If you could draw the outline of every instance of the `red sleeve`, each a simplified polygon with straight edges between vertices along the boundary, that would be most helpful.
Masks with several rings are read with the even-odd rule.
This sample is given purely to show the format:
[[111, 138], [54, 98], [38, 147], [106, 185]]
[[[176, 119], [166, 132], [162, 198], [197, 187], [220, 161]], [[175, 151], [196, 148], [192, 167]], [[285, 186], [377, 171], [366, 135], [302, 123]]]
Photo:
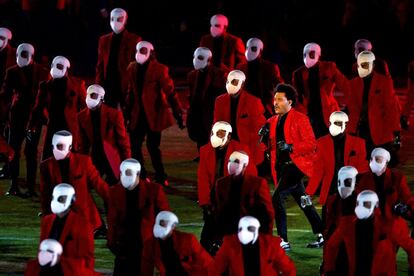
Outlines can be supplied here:
[[207, 272], [208, 268], [212, 261], [211, 257], [200, 244], [199, 242], [194, 235], [191, 235], [191, 242], [190, 240], [192, 251], [191, 249], [194, 262], [193, 264], [195, 269], [194, 270]]
[[401, 109], [398, 98], [394, 90], [392, 78], [386, 77], [388, 78], [383, 78], [387, 81], [383, 84], [385, 93], [382, 99], [388, 102], [384, 103], [384, 117], [386, 120], [383, 125], [388, 127], [391, 131], [401, 131], [400, 124], [400, 117]]
[[214, 117], [213, 124], [218, 121], [222, 120], [223, 116], [221, 111], [220, 96], [216, 98], [214, 108]]
[[235, 65], [235, 67], [239, 64], [246, 62], [245, 53], [245, 47], [243, 41], [239, 38], [237, 38], [235, 48], [235, 52], [236, 58], [234, 67]]
[[157, 215], [158, 213], [159, 212], [165, 210], [170, 210], [169, 204], [166, 196], [163, 190], [159, 185], [157, 189], [156, 204], [157, 204], [156, 209], [158, 209], [156, 213]]
[[78, 112], [85, 108], [87, 108], [85, 100], [86, 100], [86, 92], [85, 81], [81, 80], [80, 79], [79, 89], [78, 94], [79, 92], [78, 101]]
[[343, 92], [345, 100], [350, 94], [350, 85], [349, 81], [345, 76], [337, 67], [335, 63], [331, 63], [333, 64], [334, 77], [335, 83], [338, 88], [341, 92]]
[[269, 224], [268, 226], [269, 234], [272, 234], [273, 230], [274, 219], [275, 217], [274, 210], [270, 194], [270, 190], [266, 180], [262, 179], [259, 189], [258, 196], [259, 194], [259, 202], [263, 204], [265, 207], [266, 211], [268, 215]]
[[207, 205], [211, 204], [210, 199], [210, 193], [211, 187], [210, 183], [211, 181], [207, 172], [207, 168], [212, 164], [207, 164], [207, 151], [202, 147], [200, 150], [200, 160], [197, 172], [198, 186], [198, 196], [199, 204], [200, 206]]
[[127, 135], [124, 122], [124, 119], [121, 111], [117, 110], [116, 114], [115, 127], [115, 139], [118, 145], [120, 152], [121, 161], [122, 161], [131, 157], [131, 153], [129, 137]]
[[154, 260], [154, 249], [153, 251], [154, 243], [152, 238], [145, 241], [144, 242], [143, 251], [142, 249], [141, 268], [141, 275], [144, 276], [153, 276], [154, 274], [155, 261]]
[[316, 150], [316, 142], [315, 138], [309, 119], [304, 115], [300, 113], [297, 113], [303, 116], [297, 116], [295, 117], [297, 129], [299, 130], [301, 139], [299, 143], [295, 143], [293, 146], [293, 152], [296, 154], [301, 155], [305, 155], [310, 153]]
[[368, 162], [366, 159], [366, 151], [365, 140], [363, 139], [358, 139], [360, 140], [358, 152], [360, 153], [358, 157], [358, 164], [356, 167], [357, 171], [358, 169], [358, 174], [364, 173], [369, 171], [369, 167]]
[[98, 47], [98, 58], [96, 68], [96, 76], [95, 80], [96, 84], [103, 85], [104, 81], [104, 59], [103, 54], [104, 56], [103, 49], [103, 37], [100, 37]]
[[[410, 189], [407, 184], [406, 176], [401, 174], [401, 180], [399, 183], [398, 194], [399, 192], [399, 197], [401, 200], [403, 202], [407, 204], [412, 202], [414, 201], [414, 197], [411, 192]], [[410, 204], [413, 206], [409, 206], [413, 209], [411, 210], [414, 210], [414, 204]], [[393, 174], [395, 173], [393, 172], [392, 172]]]
[[324, 166], [322, 157], [322, 153], [321, 153], [323, 149], [321, 148], [319, 143], [316, 145], [318, 145], [316, 153], [316, 158], [314, 162], [313, 163], [313, 173], [309, 180], [308, 184], [306, 188], [306, 193], [312, 196], [315, 194], [319, 187], [323, 178], [325, 172], [324, 170]]
[[43, 215], [49, 214], [51, 213], [50, 204], [52, 197], [53, 189], [52, 185], [48, 168], [47, 164], [44, 160], [40, 165], [40, 196], [41, 208]]
[[[345, 223], [341, 223], [326, 243], [325, 247], [323, 251], [324, 268], [325, 272], [330, 272], [335, 271], [336, 267], [336, 261], [338, 252], [340, 245], [343, 241], [343, 227], [349, 227], [348, 222], [346, 226]], [[350, 226], [353, 227], [353, 224]]]
[[47, 99], [46, 81], [39, 83], [39, 89], [38, 93], [36, 97], [35, 104], [32, 111], [31, 117], [28, 124], [28, 128], [31, 129], [38, 128], [41, 122], [41, 118], [43, 117], [43, 112], [46, 105]]
[[273, 246], [275, 250], [275, 256], [273, 259], [273, 267], [275, 271], [282, 275], [293, 276], [297, 275], [296, 274], [296, 268], [294, 262], [287, 256], [285, 252], [280, 246], [280, 239], [275, 237], [273, 237], [273, 241], [275, 241]]
[[399, 219], [394, 219], [393, 222], [391, 233], [391, 237], [392, 241], [402, 247], [406, 252], [407, 253], [410, 270], [410, 271], [414, 271], [414, 240], [411, 239], [409, 235], [409, 229], [407, 224], [406, 221], [401, 218], [397, 218]]
[[83, 225], [79, 225], [80, 229], [82, 229], [78, 232], [79, 234], [79, 245], [78, 243], [80, 256], [81, 257], [85, 259], [85, 265], [90, 269], [94, 269], [94, 261], [95, 263], [94, 254], [94, 241], [92, 225], [88, 222], [83, 220], [82, 219]]
[[225, 272], [229, 270], [229, 268], [231, 261], [230, 250], [231, 252], [231, 244], [229, 244], [229, 238], [225, 236], [223, 242], [223, 243], [216, 255], [215, 255], [214, 259], [210, 264], [208, 270], [208, 275], [210, 276], [214, 276], [221, 275]]
[[88, 138], [85, 131], [86, 131], [82, 123], [81, 113], [78, 113], [77, 115], [78, 125], [77, 144], [78, 148], [77, 152], [87, 155], [89, 154], [89, 151], [90, 143], [88, 140]]
[[90, 157], [88, 156], [84, 158], [86, 158], [86, 169], [88, 182], [102, 198], [105, 202], [108, 202], [109, 194], [109, 186], [100, 176], [97, 170], [93, 164]]

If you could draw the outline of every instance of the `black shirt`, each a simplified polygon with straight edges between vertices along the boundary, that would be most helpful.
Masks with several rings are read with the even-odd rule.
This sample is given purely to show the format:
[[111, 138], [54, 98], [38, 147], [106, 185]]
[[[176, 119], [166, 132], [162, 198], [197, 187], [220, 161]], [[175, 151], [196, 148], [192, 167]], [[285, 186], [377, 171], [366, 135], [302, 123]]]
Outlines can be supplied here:
[[59, 263], [52, 267], [51, 267], [48, 265], [44, 266], [40, 266], [40, 271], [39, 276], [64, 276], [62, 268], [60, 264], [61, 263]]
[[228, 147], [229, 146], [224, 146], [226, 147], [220, 148], [221, 147], [215, 148], [216, 160], [216, 166], [215, 181], [220, 178], [224, 176], [224, 174], [225, 158]]
[[66, 218], [67, 220], [67, 215], [65, 215], [65, 216], [61, 218], [58, 216], [57, 215], [52, 225], [49, 235], [48, 239], [53, 239], [59, 241], [62, 233], [65, 226]]
[[6, 67], [7, 55], [8, 49], [7, 47], [0, 51], [0, 84], [2, 88], [2, 86], [4, 79], [7, 67], [6, 69]]
[[70, 156], [69, 158], [61, 159], [63, 160], [58, 160], [59, 170], [60, 168], [61, 179], [63, 183], [69, 183], [69, 174]]
[[374, 219], [372, 218], [363, 220], [357, 219], [355, 226], [355, 261], [355, 275], [360, 276], [371, 275], [371, 271], [373, 256], [373, 243], [374, 223]]
[[369, 126], [369, 116], [368, 118], [369, 109], [368, 105], [369, 101], [369, 92], [371, 84], [372, 78], [372, 74], [368, 76], [363, 78], [364, 87], [363, 94], [362, 106], [361, 109], [357, 132], [358, 132], [358, 136], [363, 138], [367, 140], [368, 141], [372, 141]]
[[308, 69], [309, 71], [309, 95], [307, 108], [308, 112], [308, 115], [312, 122], [313, 121], [323, 121], [322, 105], [321, 100], [320, 91], [319, 68], [319, 63], [314, 66]]
[[242, 176], [231, 176], [231, 180], [228, 200], [223, 209], [223, 213], [221, 217], [221, 224], [219, 221], [220, 228], [222, 228], [224, 235], [233, 234], [237, 233], [238, 227], [238, 223], [240, 219], [240, 211], [241, 193], [244, 177]]
[[237, 96], [230, 96], [230, 111], [231, 121], [230, 123], [232, 127], [232, 139], [239, 141], [238, 133], [237, 128], [237, 114], [239, 101], [241, 92], [238, 92]]
[[258, 58], [254, 60], [247, 63], [247, 69], [246, 84], [246, 88], [249, 93], [259, 98], [263, 101], [263, 91], [261, 90], [260, 81], [259, 68], [260, 70], [260, 58]]
[[260, 261], [260, 244], [258, 239], [254, 244], [248, 243], [250, 244], [244, 245], [242, 244], [243, 263], [244, 267], [244, 275], [247, 276], [259, 276], [261, 275], [260, 266], [261, 268]]
[[173, 240], [171, 236], [164, 240], [160, 239], [158, 240], [159, 242], [161, 254], [161, 259], [164, 266], [166, 272], [165, 276], [185, 276], [189, 275], [182, 266], [180, 260], [180, 258], [174, 247]]
[[213, 64], [218, 67], [221, 67], [222, 58], [223, 44], [224, 39], [223, 36], [218, 36], [220, 37], [214, 37], [213, 40], [213, 47], [212, 51], [213, 55], [212, 59]]
[[140, 184], [132, 190], [125, 189], [126, 196], [126, 200], [125, 205], [126, 203], [125, 227], [126, 231], [125, 236], [125, 240], [127, 247], [132, 250], [130, 252], [140, 253], [142, 248], [141, 229], [141, 223], [142, 217], [141, 212], [139, 208]]
[[114, 33], [112, 35], [108, 60], [106, 71], [105, 86], [106, 93], [105, 98], [107, 104], [114, 107], [115, 103], [119, 102], [120, 98], [121, 88], [120, 73], [118, 68], [118, 64], [120, 48], [122, 38], [124, 31], [118, 34]]
[[30, 64], [30, 65], [22, 67], [21, 69], [22, 71], [24, 80], [22, 85], [23, 85], [22, 89], [26, 92], [27, 90], [27, 94], [25, 95], [24, 96], [27, 101], [27, 103], [34, 104], [36, 97], [36, 89], [33, 89], [33, 64]]
[[334, 174], [331, 183], [329, 193], [330, 195], [334, 194], [338, 192], [338, 185], [337, 187], [338, 179], [338, 170], [344, 166], [344, 156], [345, 142], [346, 138], [345, 134], [340, 134], [336, 136], [332, 136], [333, 141], [334, 145], [334, 161], [335, 159]]
[[54, 133], [54, 132], [66, 129], [69, 129], [67, 124], [65, 114], [64, 112], [67, 100], [66, 101], [67, 77], [56, 79], [51, 80], [51, 99], [49, 105], [49, 111], [48, 109], [49, 115], [48, 132]]
[[379, 200], [379, 205], [382, 215], [386, 216], [385, 215], [386, 197], [386, 193], [384, 185], [385, 175], [385, 173], [381, 174], [383, 175], [378, 176], [375, 174], [373, 174], [374, 179], [375, 183], [375, 192], [377, 193]]
[[[285, 137], [284, 128], [287, 117], [289, 115], [288, 111], [287, 113], [283, 115], [279, 115], [279, 118], [276, 127], [276, 142], [277, 144], [280, 142], [285, 142]], [[279, 167], [283, 165], [287, 162], [291, 161], [291, 159], [288, 151], [281, 151], [279, 150], [277, 145], [276, 146], [276, 167]]]

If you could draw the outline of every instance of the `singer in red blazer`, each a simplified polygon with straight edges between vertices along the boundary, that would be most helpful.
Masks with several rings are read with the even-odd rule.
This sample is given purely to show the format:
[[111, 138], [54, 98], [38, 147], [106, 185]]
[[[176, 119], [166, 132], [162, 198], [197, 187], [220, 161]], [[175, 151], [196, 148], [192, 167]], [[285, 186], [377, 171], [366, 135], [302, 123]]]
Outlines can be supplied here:
[[[319, 201], [321, 205], [325, 205], [327, 199], [329, 195], [329, 192], [332, 180], [334, 176], [335, 162], [334, 144], [332, 136], [329, 134], [322, 137], [317, 140], [317, 145], [316, 158], [313, 165], [313, 172], [312, 176], [309, 180], [306, 190], [306, 193], [314, 196], [322, 182]], [[344, 166], [352, 166], [356, 168], [359, 174], [368, 171], [368, 163], [366, 157], [365, 141], [361, 138], [346, 134], [345, 135], [344, 161]]]
[[[182, 232], [174, 229], [171, 237], [173, 241], [173, 246], [185, 271], [190, 275], [208, 275], [207, 271], [212, 259], [210, 255], [206, 252], [197, 239], [194, 234]], [[142, 257], [142, 276], [152, 276], [154, 273], [154, 266], [157, 268], [161, 275], [166, 275], [166, 271], [162, 261], [160, 245], [159, 244], [159, 240], [153, 237], [145, 241]]]
[[[70, 258], [82, 259], [87, 267], [94, 270], [94, 242], [92, 225], [87, 221], [83, 215], [77, 213], [73, 210], [70, 210], [67, 216], [62, 232], [58, 241], [63, 246], [63, 252], [62, 256]], [[50, 234], [54, 222], [57, 216], [54, 214], [43, 216], [41, 223], [40, 241], [50, 238]]]
[[[284, 127], [285, 143], [293, 145], [293, 150], [289, 155], [294, 164], [307, 176], [312, 176], [313, 170], [313, 164], [316, 157], [316, 143], [314, 134], [311, 126], [308, 117], [292, 108], [285, 116], [287, 116]], [[276, 115], [268, 119], [269, 127], [270, 131], [269, 136], [269, 146], [271, 158], [270, 162], [272, 175], [276, 189], [278, 184], [275, 166], [276, 164], [276, 153], [277, 149], [276, 138], [276, 126], [280, 115]]]
[[[108, 161], [112, 169], [114, 176], [118, 177], [120, 173], [119, 166], [122, 161], [131, 157], [131, 152], [129, 140], [124, 124], [124, 119], [121, 111], [110, 107], [104, 104], [100, 105], [100, 126], [101, 140], [103, 143], [103, 147]], [[79, 152], [89, 155], [94, 141], [92, 121], [89, 108], [85, 108], [78, 114], [79, 134]]]
[[[368, 98], [368, 118], [371, 137], [375, 145], [382, 145], [393, 141], [394, 137], [394, 132], [400, 131], [400, 106], [393, 87], [393, 83], [391, 78], [372, 71], [372, 78]], [[347, 105], [349, 112], [349, 122], [347, 128], [347, 132], [352, 134], [357, 132], [358, 124], [360, 119], [360, 115], [362, 107], [364, 90], [364, 82], [362, 78], [356, 77], [350, 81], [351, 91], [348, 98]]]
[[[216, 153], [215, 148], [212, 147], [210, 142], [200, 148], [200, 160], [197, 173], [198, 183], [198, 197], [200, 206], [207, 205], [211, 205], [210, 197], [210, 193], [217, 179], [215, 179], [216, 169]], [[243, 151], [249, 154], [249, 151], [247, 146], [236, 141], [232, 139], [227, 146], [224, 162], [223, 171], [223, 176], [227, 176], [228, 174], [227, 164], [230, 156], [234, 151]], [[256, 166], [252, 163], [250, 161], [246, 169], [246, 174], [257, 176], [257, 171]]]
[[[284, 250], [280, 246], [281, 241], [279, 237], [275, 237], [271, 235], [260, 234], [256, 242], [259, 242], [260, 248], [260, 276], [266, 276], [287, 275], [292, 276], [296, 275], [296, 268], [292, 260], [286, 255]], [[244, 267], [242, 245], [236, 235], [224, 236], [224, 240], [222, 245], [210, 266], [209, 271], [210, 276], [220, 275], [227, 271], [229, 276], [244, 276]]]
[[[266, 121], [264, 114], [265, 111], [260, 99], [251, 95], [245, 90], [241, 89], [238, 93], [240, 93], [238, 97], [240, 97], [238, 102], [236, 120], [238, 137], [240, 142], [248, 146], [251, 154], [250, 161], [257, 165], [263, 161], [264, 153], [264, 146], [258, 143], [259, 138], [258, 133], [259, 129], [263, 126]], [[231, 102], [230, 95], [227, 93], [220, 96], [216, 99], [214, 111], [214, 122], [221, 121], [225, 121], [231, 123], [231, 109], [230, 111]]]
[[[100, 177], [98, 172], [94, 166], [90, 157], [85, 155], [71, 152], [69, 156], [69, 178], [68, 183], [74, 187], [76, 195], [76, 201], [74, 205], [86, 218], [92, 225], [93, 229], [98, 228], [102, 223], [90, 190], [92, 188], [107, 202], [109, 191], [109, 185]], [[51, 214], [50, 205], [54, 187], [62, 182], [62, 179], [58, 162], [54, 157], [50, 157], [42, 162], [40, 166], [40, 196], [41, 206], [43, 214]]]

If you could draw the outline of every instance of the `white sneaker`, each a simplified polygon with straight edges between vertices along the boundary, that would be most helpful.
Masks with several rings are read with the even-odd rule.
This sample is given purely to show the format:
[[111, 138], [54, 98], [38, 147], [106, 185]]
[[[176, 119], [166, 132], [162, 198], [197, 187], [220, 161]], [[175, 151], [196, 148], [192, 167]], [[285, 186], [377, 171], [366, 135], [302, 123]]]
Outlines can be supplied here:
[[317, 234], [317, 238], [316, 241], [312, 242], [307, 245], [308, 248], [319, 248], [323, 247], [324, 243], [324, 239], [322, 235], [323, 234]]
[[281, 240], [280, 247], [286, 251], [288, 251], [292, 248], [291, 247], [289, 242], [285, 242], [282, 238]]

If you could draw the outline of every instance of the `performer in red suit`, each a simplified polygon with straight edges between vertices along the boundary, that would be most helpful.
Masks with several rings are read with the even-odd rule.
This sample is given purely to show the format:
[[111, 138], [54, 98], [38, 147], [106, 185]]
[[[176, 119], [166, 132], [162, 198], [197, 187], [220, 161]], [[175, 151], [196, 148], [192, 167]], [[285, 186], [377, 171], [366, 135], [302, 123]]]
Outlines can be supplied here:
[[9, 128], [8, 141], [9, 145], [14, 149], [15, 154], [13, 159], [10, 163], [10, 168], [11, 184], [7, 195], [33, 196], [35, 194], [35, 187], [37, 168], [38, 145], [41, 131], [40, 126], [37, 130], [31, 141], [26, 140], [24, 152], [26, 157], [26, 166], [27, 170], [26, 177], [26, 184], [28, 191], [23, 195], [18, 188], [18, 178], [20, 170], [20, 154], [22, 144], [26, 137], [26, 131], [38, 91], [39, 83], [47, 79], [48, 73], [46, 69], [33, 61], [35, 49], [31, 44], [23, 43], [18, 46], [16, 58], [17, 65], [12, 66], [8, 68], [0, 95], [2, 103], [0, 105], [5, 108], [1, 112], [4, 117]]
[[273, 92], [277, 84], [284, 82], [280, 74], [279, 66], [268, 61], [262, 58], [263, 47], [263, 42], [257, 38], [250, 38], [246, 44], [246, 50], [245, 54], [247, 62], [238, 65], [237, 68], [245, 73], [246, 77], [245, 89], [252, 95], [257, 97], [261, 100], [265, 110], [265, 117], [269, 118], [274, 115], [273, 98]]
[[257, 134], [260, 127], [264, 124], [266, 120], [264, 116], [264, 108], [259, 98], [253, 96], [246, 92], [243, 88], [246, 78], [243, 72], [238, 70], [233, 70], [228, 74], [226, 86], [227, 93], [217, 97], [214, 110], [214, 122], [221, 121], [225, 121], [230, 123], [232, 127], [232, 139], [240, 142], [243, 144], [248, 145], [251, 156], [250, 157], [251, 161], [256, 165], [260, 164], [263, 160], [264, 156], [264, 149], [263, 145], [258, 145], [258, 139]]
[[413, 106], [414, 98], [414, 61], [411, 61], [408, 65], [408, 86], [405, 104], [402, 110], [401, 118], [400, 119], [401, 127], [406, 130], [408, 130], [410, 124], [409, 120], [412, 104]]
[[349, 111], [349, 117], [348, 132], [356, 135], [366, 140], [366, 151], [369, 156], [374, 147], [381, 146], [391, 151], [393, 145], [399, 145], [400, 137], [400, 109], [398, 100], [393, 87], [392, 79], [386, 76], [376, 73], [373, 69], [373, 64], [375, 57], [373, 53], [368, 51], [363, 51], [358, 56], [358, 70], [359, 76], [350, 81], [351, 93], [349, 94], [347, 106]]
[[25, 272], [25, 276], [57, 275], [70, 276], [76, 275], [89, 276], [96, 276], [101, 274], [96, 272], [92, 269], [85, 266], [84, 260], [75, 258], [68, 258], [62, 255], [63, 249], [61, 244], [57, 241], [53, 239], [46, 239], [41, 242], [39, 248], [38, 257], [36, 260], [28, 261]]
[[414, 241], [410, 239], [408, 235], [402, 231], [399, 224], [400, 220], [388, 220], [381, 216], [376, 210], [379, 204], [379, 199], [375, 192], [369, 190], [365, 190], [358, 194], [355, 212], [357, 218], [353, 218], [349, 215], [346, 220], [342, 220], [340, 225], [331, 237], [327, 242], [324, 252], [324, 264], [325, 275], [339, 275], [334, 272], [336, 268], [337, 256], [338, 251], [342, 243], [344, 243], [348, 262], [348, 270], [346, 275], [396, 275], [396, 257], [395, 244], [401, 247], [407, 252], [410, 266], [410, 272], [414, 270]]
[[[354, 55], [356, 60], [357, 60], [359, 53], [363, 52], [364, 51], [372, 51], [372, 44], [369, 40], [365, 39], [359, 39], [355, 42], [354, 47]], [[385, 60], [381, 59], [377, 59], [374, 61], [374, 65], [373, 70], [378, 73], [387, 76], [391, 78], [387, 62]], [[350, 79], [360, 76], [358, 74], [358, 65], [356, 61], [352, 66], [352, 73]]]
[[119, 176], [119, 166], [121, 161], [131, 157], [131, 153], [129, 139], [125, 130], [124, 119], [121, 111], [110, 107], [103, 103], [105, 95], [105, 90], [99, 85], [95, 84], [88, 87], [87, 91], [86, 104], [88, 108], [83, 109], [78, 115], [79, 133], [79, 152], [90, 155], [95, 166], [98, 170], [101, 176], [106, 175], [105, 181], [109, 184], [112, 185], [117, 183]]
[[70, 152], [72, 141], [72, 135], [67, 131], [59, 131], [53, 137], [53, 154], [54, 156], [42, 162], [40, 166], [41, 179], [40, 186], [40, 197], [42, 210], [43, 214], [49, 214], [53, 188], [60, 183], [70, 183], [75, 189], [77, 199], [75, 205], [79, 211], [84, 215], [90, 224], [92, 224], [94, 230], [98, 228], [102, 223], [90, 190], [93, 187], [98, 194], [103, 198], [105, 202], [108, 200], [109, 186], [100, 177], [98, 172], [94, 166], [90, 157], [85, 155]]
[[6, 73], [6, 70], [10, 67], [16, 64], [16, 49], [12, 48], [12, 47], [9, 43], [9, 42], [12, 38], [12, 33], [9, 29], [2, 27], [0, 27], [0, 87], [2, 87], [4, 78]]
[[161, 140], [161, 132], [165, 129], [173, 125], [173, 117], [169, 108], [171, 107], [175, 118], [180, 129], [184, 128], [182, 115], [183, 113], [175, 91], [173, 81], [168, 73], [168, 67], [158, 62], [155, 58], [154, 47], [150, 42], [142, 41], [137, 44], [136, 61], [132, 62], [128, 67], [128, 86], [126, 118], [130, 137], [132, 157], [137, 159], [142, 165], [141, 177], [145, 179], [147, 176], [147, 172], [144, 166], [144, 161], [142, 153], [142, 144], [146, 135], [146, 142], [147, 146], [155, 173], [155, 182], [168, 186], [167, 178], [162, 161], [161, 152], [159, 148]]
[[225, 66], [227, 70], [232, 70], [236, 68], [240, 63], [245, 62], [244, 51], [245, 53], [245, 48], [242, 40], [238, 37], [231, 34], [227, 32], [228, 25], [228, 21], [227, 17], [221, 14], [217, 14], [212, 16], [210, 20], [210, 34], [205, 35], [201, 38], [199, 46], [209, 48], [213, 54], [212, 62], [216, 67], [220, 67]]
[[330, 121], [329, 134], [322, 137], [317, 140], [317, 147], [316, 158], [313, 165], [313, 173], [306, 188], [306, 192], [310, 195], [314, 195], [322, 183], [319, 201], [321, 205], [325, 205], [327, 198], [331, 195], [336, 194], [337, 190], [337, 174], [340, 168], [344, 166], [353, 166], [361, 173], [368, 171], [368, 163], [366, 159], [365, 144], [363, 139], [345, 133], [346, 125], [349, 120], [347, 114], [341, 111], [336, 111], [330, 115]]
[[279, 84], [275, 90], [274, 103], [276, 115], [270, 118], [265, 126], [259, 131], [259, 135], [262, 135], [262, 141], [267, 143], [270, 154], [270, 162], [272, 175], [275, 186], [275, 191], [272, 199], [276, 217], [276, 224], [279, 236], [282, 238], [282, 248], [286, 249], [290, 249], [290, 245], [287, 239], [287, 230], [286, 211], [284, 202], [288, 194], [292, 195], [297, 203], [305, 214], [312, 227], [314, 234], [317, 234], [317, 241], [309, 244], [308, 247], [320, 247], [323, 245], [322, 228], [322, 223], [320, 218], [314, 207], [309, 203], [304, 205], [300, 202], [311, 202], [309, 196], [306, 195], [304, 185], [302, 179], [305, 175], [311, 177], [313, 170], [313, 163], [315, 159], [316, 144], [314, 135], [308, 118], [303, 114], [295, 110], [293, 107], [296, 103], [297, 93], [293, 86], [286, 84]]
[[315, 43], [307, 43], [304, 48], [303, 53], [305, 65], [299, 68], [293, 72], [292, 83], [298, 92], [298, 110], [308, 115], [316, 138], [323, 136], [328, 134], [329, 121], [329, 117], [332, 112], [340, 110], [337, 101], [333, 95], [334, 89], [338, 89], [346, 95], [349, 93], [349, 84], [347, 79], [339, 70], [334, 62], [320, 61], [321, 49], [319, 45]]
[[[214, 124], [212, 129], [209, 143], [201, 147], [200, 152], [200, 161], [197, 172], [198, 184], [198, 202], [203, 211], [203, 215], [204, 225], [201, 234], [200, 243], [206, 250], [210, 251], [212, 245], [215, 241], [216, 232], [218, 228], [214, 220], [214, 213], [215, 207], [210, 197], [215, 194], [213, 188], [217, 180], [222, 177], [228, 175], [228, 171], [226, 165], [231, 153], [238, 150], [248, 152], [248, 147], [236, 141], [231, 139], [232, 128], [229, 123], [223, 121], [219, 121]], [[257, 175], [256, 167], [251, 163], [249, 163], [246, 169], [246, 174]]]
[[120, 105], [123, 109], [125, 104], [123, 93], [125, 93], [128, 87], [127, 68], [130, 62], [134, 61], [135, 50], [135, 46], [142, 39], [138, 35], [128, 32], [125, 27], [128, 18], [126, 11], [120, 8], [116, 8], [111, 11], [110, 18], [110, 25], [113, 32], [100, 37], [98, 47], [98, 59], [96, 67], [96, 83], [104, 87], [107, 92], [105, 103], [114, 108], [118, 108]]
[[225, 236], [223, 244], [214, 260], [211, 264], [209, 270], [209, 275], [221, 275], [225, 273], [230, 276], [259, 275], [265, 276], [276, 275], [296, 275], [296, 270], [295, 265], [280, 246], [280, 238], [267, 234], [259, 234], [260, 222], [255, 218], [250, 216], [246, 216], [241, 218], [238, 224], [238, 235], [233, 235]]
[[155, 266], [161, 275], [208, 275], [207, 270], [212, 259], [200, 244], [194, 234], [182, 232], [175, 229], [178, 223], [178, 218], [174, 213], [167, 211], [162, 211], [157, 215], [153, 230], [154, 236], [145, 241], [144, 246], [142, 260], [142, 273], [139, 275], [148, 276], [154, 275], [154, 268]]
[[217, 67], [211, 63], [212, 53], [208, 48], [200, 47], [195, 50], [193, 59], [194, 69], [188, 74], [187, 78], [190, 92], [189, 97], [189, 108], [187, 114], [187, 119], [186, 123], [187, 129], [190, 139], [197, 143], [198, 150], [204, 145], [208, 143], [213, 122], [214, 110], [214, 106], [216, 98], [223, 93], [225, 87], [227, 71]]
[[94, 242], [92, 225], [87, 221], [83, 215], [75, 211], [76, 209], [74, 203], [77, 200], [75, 190], [70, 184], [63, 183], [55, 186], [53, 190], [53, 197], [50, 203], [50, 207], [53, 214], [46, 215], [42, 219], [41, 225], [40, 240], [51, 239], [57, 240], [64, 247], [63, 256], [70, 258], [82, 259], [88, 268], [93, 269], [94, 267]]
[[[39, 90], [28, 126], [28, 132], [27, 134], [29, 141], [33, 140], [44, 119], [44, 115], [47, 115], [47, 130], [43, 150], [42, 161], [52, 156], [52, 149], [51, 144], [54, 133], [61, 130], [67, 129], [72, 133], [77, 135], [78, 129], [77, 113], [85, 107], [85, 100], [86, 92], [84, 80], [77, 79], [69, 76], [68, 71], [70, 64], [68, 59], [62, 56], [58, 56], [53, 59], [50, 72], [52, 79], [40, 83]], [[73, 149], [77, 151], [77, 137], [75, 136], [73, 142]]]
[[149, 182], [145, 179], [140, 178], [141, 167], [138, 161], [134, 159], [125, 159], [120, 166], [120, 183], [111, 187], [110, 191], [108, 221], [108, 241], [107, 246], [115, 256], [115, 260], [114, 275], [140, 275], [140, 266], [144, 241], [152, 237], [156, 214], [163, 210], [169, 210], [168, 202], [161, 186]]
[[237, 233], [237, 226], [241, 217], [248, 215], [256, 217], [262, 224], [261, 232], [269, 234], [272, 234], [275, 214], [272, 206], [269, 188], [266, 179], [246, 174], [246, 169], [249, 162], [249, 157], [245, 152], [239, 151], [234, 151], [229, 157], [227, 165], [229, 175], [218, 179], [214, 187], [215, 193], [212, 201], [215, 208], [214, 212], [219, 230], [216, 240], [220, 243], [224, 235], [228, 235]]

